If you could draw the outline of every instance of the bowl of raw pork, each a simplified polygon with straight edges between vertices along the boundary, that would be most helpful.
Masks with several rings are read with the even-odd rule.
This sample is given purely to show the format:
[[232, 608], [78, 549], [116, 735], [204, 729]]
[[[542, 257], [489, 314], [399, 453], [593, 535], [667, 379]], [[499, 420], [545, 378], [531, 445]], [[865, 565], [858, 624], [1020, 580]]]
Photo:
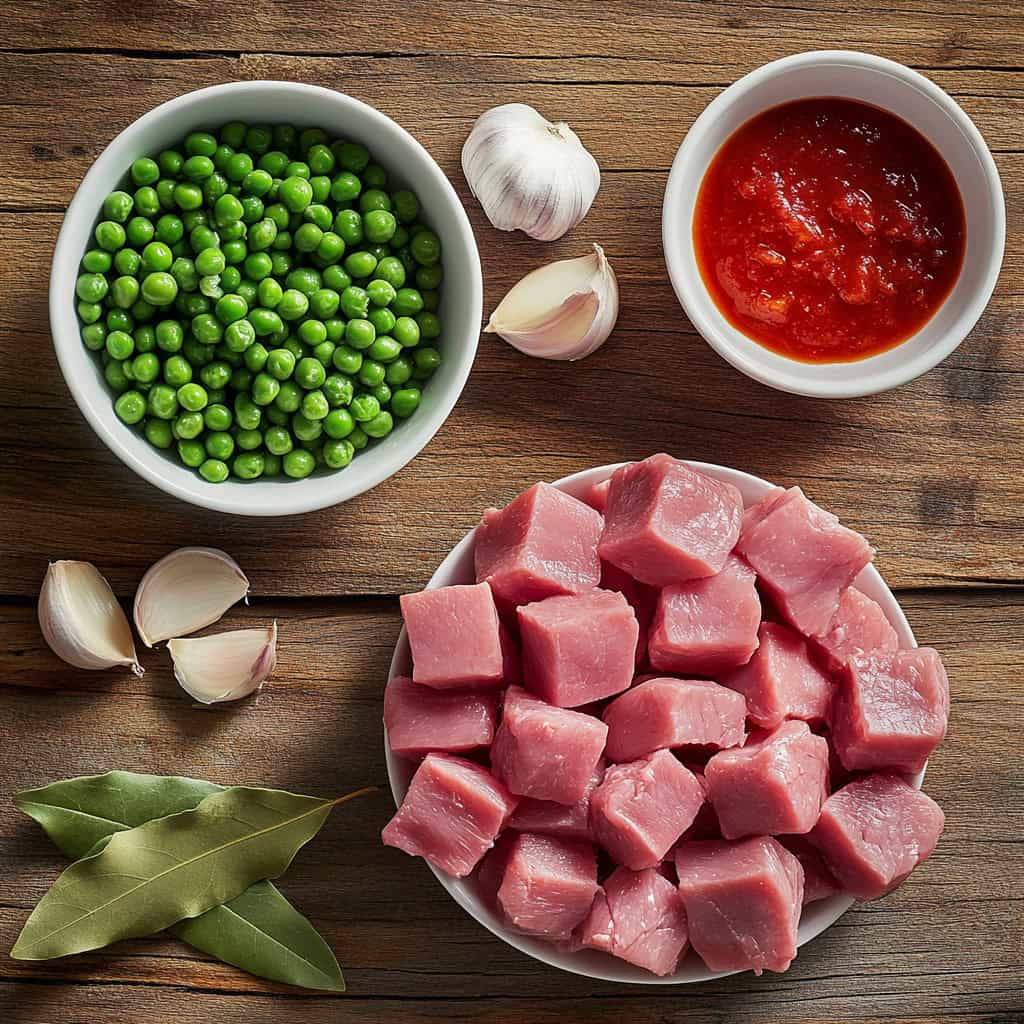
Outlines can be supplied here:
[[[491, 509], [442, 562], [424, 591], [401, 598], [405, 622], [391, 666], [385, 698], [385, 756], [397, 813], [383, 831], [384, 843], [424, 859], [454, 900], [495, 935], [543, 963], [592, 978], [631, 983], [689, 984], [748, 970], [785, 971], [799, 947], [827, 929], [857, 900], [883, 896], [929, 856], [942, 830], [942, 811], [920, 790], [927, 758], [945, 733], [949, 687], [937, 652], [919, 646], [899, 605], [874, 565], [871, 545], [795, 488], [786, 490], [735, 469], [655, 455], [641, 462], [597, 467], [523, 492], [502, 509]], [[866, 814], [879, 823], [869, 847], [859, 826]]]

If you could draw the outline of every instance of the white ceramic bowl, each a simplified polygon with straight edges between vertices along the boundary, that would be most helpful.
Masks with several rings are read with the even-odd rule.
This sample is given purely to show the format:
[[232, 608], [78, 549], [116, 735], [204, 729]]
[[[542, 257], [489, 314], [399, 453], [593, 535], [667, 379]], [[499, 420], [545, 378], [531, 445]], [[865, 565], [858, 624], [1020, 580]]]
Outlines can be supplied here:
[[[130, 125], [111, 142], [89, 170], [68, 209], [57, 242], [50, 283], [50, 324], [60, 367], [77, 404], [99, 437], [131, 469], [164, 491], [194, 504], [233, 514], [271, 516], [300, 513], [340, 503], [375, 486], [402, 468], [426, 445], [449, 415], [466, 382], [477, 349], [482, 313], [482, 279], [479, 258], [470, 223], [455, 190], [427, 151], [404, 129], [376, 109], [334, 90], [289, 82], [253, 81], [215, 86], [188, 93], [160, 105]], [[75, 281], [104, 197], [119, 185], [133, 160], [178, 143], [191, 129], [212, 128], [235, 119], [256, 123], [284, 123], [318, 127], [365, 144], [397, 183], [413, 188], [420, 198], [424, 217], [442, 240], [445, 276], [439, 313], [444, 323], [442, 367], [424, 387], [420, 409], [387, 437], [359, 455], [343, 470], [319, 473], [300, 481], [284, 478], [210, 484], [125, 426], [114, 414], [112, 397], [96, 359], [81, 342], [75, 307]]]
[[[480, 897], [474, 879], [457, 879], [431, 866], [431, 870], [457, 903], [486, 928], [512, 946], [546, 964], [595, 979], [642, 984], [678, 984], [704, 981], [740, 972], [713, 972], [691, 951], [674, 974], [660, 978], [605, 953], [594, 951], [565, 952], [546, 942], [511, 930]], [[917, 647], [915, 637], [896, 599], [876, 569], [869, 564], [855, 581], [859, 589], [879, 603], [897, 632], [901, 648]], [[427, 589], [475, 582], [473, 556], [474, 528], [452, 549], [429, 581]], [[800, 920], [798, 941], [801, 946], [826, 930], [854, 903], [853, 899], [841, 894], [807, 905]], [[691, 461], [693, 467], [739, 488], [747, 506], [759, 499], [774, 486], [763, 479], [730, 468]], [[393, 754], [385, 731], [385, 754], [390, 785], [396, 806], [402, 803], [416, 764]], [[579, 498], [589, 486], [608, 478], [621, 464], [592, 468], [554, 482], [555, 486]], [[390, 667], [389, 680], [397, 675], [411, 675], [412, 661], [406, 632], [403, 626]], [[913, 780], [919, 789], [924, 777], [924, 771]]]
[[[779, 390], [809, 396], [839, 398], [869, 394], [891, 389], [926, 372], [956, 349], [972, 329], [987, 304], [999, 274], [1005, 242], [1005, 211], [1001, 184], [992, 156], [973, 122], [947, 93], [922, 75], [898, 63], [869, 54], [847, 51], [817, 51], [798, 54], [764, 65], [735, 82], [711, 102], [690, 128], [673, 162], [663, 205], [663, 244], [669, 273], [678, 298], [695, 327], [721, 356], [748, 376]], [[709, 164], [720, 147], [737, 128], [766, 109], [800, 98], [836, 96], [858, 100], [885, 109], [909, 123], [930, 141], [946, 161], [960, 189], [966, 217], [966, 251], [961, 275], [940, 309], [913, 337], [885, 352], [853, 363], [806, 364], [771, 352], [731, 325], [718, 309], [702, 282], [692, 242], [692, 223], [697, 194]]]

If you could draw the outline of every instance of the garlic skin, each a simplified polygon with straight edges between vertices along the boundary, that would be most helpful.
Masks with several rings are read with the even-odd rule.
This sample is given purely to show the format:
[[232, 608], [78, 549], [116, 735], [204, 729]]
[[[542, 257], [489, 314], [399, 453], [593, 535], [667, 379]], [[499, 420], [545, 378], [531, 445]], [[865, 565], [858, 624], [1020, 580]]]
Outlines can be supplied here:
[[484, 331], [497, 334], [514, 347], [528, 355], [555, 360], [578, 360], [590, 354], [602, 345], [616, 324], [619, 308], [619, 295], [616, 277], [600, 246], [594, 243], [592, 254], [574, 259], [553, 262], [533, 271], [518, 282], [507, 294], [494, 311]]
[[462, 149], [462, 167], [471, 190], [494, 227], [507, 231], [519, 229], [535, 239], [548, 241], [560, 238], [584, 218], [600, 187], [600, 173], [597, 163], [566, 123], [551, 123], [530, 105], [511, 103], [491, 108], [477, 119]]
[[193, 639], [181, 638], [171, 639], [168, 646], [174, 665], [175, 676], [180, 686], [196, 701], [206, 704], [237, 700], [259, 689], [276, 667], [277, 621], [268, 628], [257, 628], [231, 631]]
[[90, 562], [63, 560], [49, 564], [41, 589], [38, 604], [38, 618], [43, 636], [51, 650], [65, 662], [77, 668], [95, 670], [125, 665], [140, 677], [144, 672], [138, 661], [128, 620], [106, 580]]
[[143, 577], [135, 595], [133, 616], [140, 638], [147, 647], [164, 640], [194, 632], [217, 621], [228, 608], [247, 595], [250, 582], [231, 557], [219, 549], [203, 547], [188, 547], [175, 550], [154, 564]]

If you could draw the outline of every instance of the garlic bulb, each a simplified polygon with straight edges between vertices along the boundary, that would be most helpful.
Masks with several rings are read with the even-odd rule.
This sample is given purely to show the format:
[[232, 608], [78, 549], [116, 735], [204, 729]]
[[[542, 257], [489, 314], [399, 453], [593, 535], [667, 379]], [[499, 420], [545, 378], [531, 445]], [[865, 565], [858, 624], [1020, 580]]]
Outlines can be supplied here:
[[494, 227], [508, 231], [519, 229], [534, 238], [547, 241], [559, 238], [582, 220], [591, 206], [600, 184], [600, 173], [597, 163], [567, 124], [550, 122], [527, 104], [511, 103], [488, 110], [477, 119], [462, 149], [462, 167], [471, 190]]
[[133, 615], [136, 627], [143, 642], [149, 647], [160, 641], [194, 632], [217, 621], [228, 608], [248, 593], [250, 583], [237, 564], [224, 552], [215, 548], [189, 547], [175, 550], [153, 565], [144, 576], [135, 595]]
[[595, 244], [593, 253], [583, 257], [551, 263], [533, 271], [515, 285], [496, 308], [484, 330], [496, 334], [527, 355], [556, 360], [576, 360], [585, 357], [602, 345], [612, 331], [618, 317], [619, 297], [616, 277], [600, 246]]
[[48, 645], [59, 658], [75, 667], [92, 670], [127, 665], [138, 675], [144, 673], [137, 658], [128, 620], [106, 580], [90, 562], [61, 560], [49, 565], [40, 593], [38, 615], [42, 633]]
[[277, 625], [275, 620], [271, 627], [231, 631], [194, 639], [172, 638], [167, 646], [174, 663], [175, 677], [183, 689], [196, 700], [205, 704], [237, 700], [260, 688], [276, 667], [276, 649]]

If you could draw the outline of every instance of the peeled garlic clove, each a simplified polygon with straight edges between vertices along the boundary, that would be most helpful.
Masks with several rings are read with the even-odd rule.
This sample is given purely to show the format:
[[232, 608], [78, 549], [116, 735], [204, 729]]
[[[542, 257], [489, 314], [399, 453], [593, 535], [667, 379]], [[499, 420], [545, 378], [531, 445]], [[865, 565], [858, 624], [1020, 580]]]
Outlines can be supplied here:
[[511, 289], [495, 310], [484, 330], [498, 335], [525, 354], [554, 360], [577, 360], [589, 355], [604, 343], [615, 325], [618, 316], [619, 300], [617, 281], [601, 247], [594, 244], [594, 253], [583, 257], [551, 263], [531, 272]]
[[217, 621], [225, 611], [248, 593], [249, 581], [236, 563], [224, 552], [218, 549], [202, 547], [189, 547], [175, 550], [153, 565], [140, 582], [135, 598], [133, 614], [136, 627], [143, 642], [149, 647], [160, 641], [194, 632]]
[[175, 677], [183, 689], [196, 700], [205, 704], [237, 700], [257, 690], [276, 668], [277, 621], [270, 627], [231, 631], [193, 639], [181, 638], [171, 639], [168, 646], [174, 665]]
[[581, 221], [588, 211], [600, 186], [600, 173], [597, 163], [567, 124], [550, 122], [528, 104], [511, 103], [492, 108], [477, 119], [462, 149], [462, 166], [471, 190], [495, 228], [508, 231], [519, 229], [538, 240], [553, 240], [559, 238]]
[[138, 662], [128, 620], [106, 580], [90, 562], [63, 560], [49, 564], [40, 593], [38, 608], [38, 618], [44, 638], [53, 652], [67, 664], [92, 671], [126, 664], [139, 676], [144, 672]]

